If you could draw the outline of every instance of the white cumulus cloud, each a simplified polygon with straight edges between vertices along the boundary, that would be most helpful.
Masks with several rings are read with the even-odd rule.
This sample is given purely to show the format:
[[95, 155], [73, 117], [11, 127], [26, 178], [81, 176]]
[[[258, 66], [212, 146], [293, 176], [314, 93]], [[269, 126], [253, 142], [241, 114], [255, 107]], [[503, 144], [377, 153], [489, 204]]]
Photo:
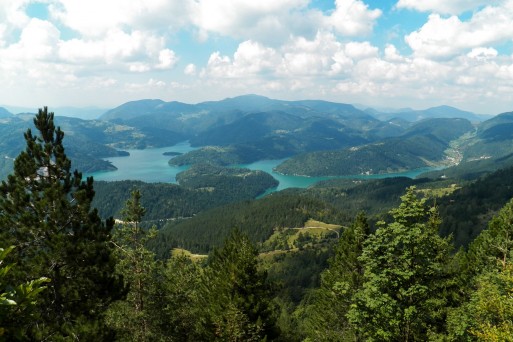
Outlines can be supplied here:
[[447, 18], [443, 17], [438, 14], [431, 14], [428, 20], [420, 29], [409, 34], [405, 37], [406, 41], [412, 49], [416, 55], [422, 56], [441, 57], [447, 57], [455, 55], [476, 47], [489, 46], [494, 44], [513, 40], [513, 1], [509, 0], [498, 6], [488, 6], [475, 13], [469, 20], [463, 21], [456, 16], [451, 16]]
[[50, 60], [54, 59], [58, 45], [60, 33], [56, 27], [50, 22], [34, 18], [28, 22], [21, 32], [19, 41], [10, 45], [4, 50], [0, 51], [0, 55], [7, 59], [22, 60]]
[[78, 1], [76, 0], [59, 0], [51, 3], [50, 12], [52, 16], [68, 27], [79, 32], [84, 36], [100, 36], [113, 29], [125, 27], [129, 27], [141, 30], [149, 30], [176, 29], [186, 24], [189, 12], [188, 7], [190, 2], [178, 0], [107, 0], [109, 1], [97, 0]]
[[495, 0], [428, 0], [430, 1], [422, 0], [399, 0], [395, 7], [415, 10], [423, 12], [434, 12], [444, 14], [458, 14], [475, 8], [481, 6], [488, 5], [500, 2]]
[[466, 55], [469, 57], [475, 59], [482, 60], [486, 60], [497, 57], [498, 56], [498, 52], [496, 49], [492, 48], [474, 48], [473, 50]]
[[178, 59], [174, 51], [171, 50], [166, 48], [160, 51], [158, 57], [158, 63], [155, 67], [158, 69], [168, 69], [173, 68], [176, 64], [178, 60]]
[[197, 68], [195, 64], [190, 63], [185, 67], [184, 72], [184, 74], [191, 76], [192, 76], [196, 75], [197, 71]]
[[367, 4], [360, 0], [336, 0], [336, 9], [332, 14], [325, 19], [328, 25], [333, 27], [338, 33], [349, 36], [364, 35], [371, 33], [376, 20], [381, 16], [382, 11], [378, 9], [369, 9]]
[[377, 47], [373, 46], [368, 42], [350, 42], [345, 45], [345, 51], [346, 55], [354, 59], [363, 59], [367, 58], [376, 57], [379, 51]]
[[5, 23], [15, 28], [21, 28], [25, 26], [30, 20], [29, 16], [25, 13], [25, 9], [30, 0], [0, 0], [0, 22]]
[[265, 47], [259, 43], [251, 41], [245, 41], [240, 44], [237, 50], [234, 54], [233, 59], [227, 56], [221, 56], [219, 52], [215, 52], [210, 57], [205, 71], [209, 76], [222, 77], [220, 78], [229, 77], [245, 77], [266, 72], [275, 68], [278, 56], [273, 48]]
[[196, 0], [191, 7], [190, 20], [200, 31], [201, 36], [206, 39], [209, 33], [233, 37], [246, 40], [251, 39], [256, 39], [262, 42], [273, 42], [286, 40], [296, 30], [309, 30], [305, 28], [314, 24], [304, 18], [308, 14], [303, 11], [308, 3], [308, 0], [262, 0], [258, 1], [250, 0]]

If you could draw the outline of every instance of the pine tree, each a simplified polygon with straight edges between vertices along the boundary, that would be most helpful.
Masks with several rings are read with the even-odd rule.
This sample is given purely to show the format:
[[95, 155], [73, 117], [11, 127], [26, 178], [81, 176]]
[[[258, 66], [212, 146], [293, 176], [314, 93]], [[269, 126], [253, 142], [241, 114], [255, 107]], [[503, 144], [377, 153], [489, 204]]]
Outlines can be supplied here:
[[344, 229], [336, 246], [333, 257], [329, 261], [329, 268], [321, 274], [321, 286], [314, 294], [314, 302], [307, 310], [307, 319], [303, 325], [307, 325], [307, 334], [316, 341], [349, 341], [358, 339], [357, 330], [350, 323], [347, 317], [354, 294], [362, 287], [364, 266], [359, 259], [362, 253], [364, 244], [370, 232], [370, 228], [364, 213], [359, 213], [351, 226]]
[[201, 261], [193, 261], [189, 256], [183, 255], [177, 255], [170, 258], [167, 263], [164, 272], [164, 277], [162, 285], [162, 292], [164, 297], [162, 303], [162, 329], [169, 340], [180, 342], [210, 341], [216, 338], [210, 323], [209, 310], [210, 304], [208, 300], [210, 292], [212, 289], [208, 280], [204, 275], [203, 269], [201, 265]]
[[26, 148], [15, 160], [13, 173], [0, 186], [0, 235], [2, 243], [18, 247], [12, 253], [17, 266], [12, 275], [14, 284], [46, 276], [52, 280], [38, 304], [38, 314], [28, 327], [32, 340], [47, 339], [57, 340], [63, 338], [99, 340], [113, 337], [110, 330], [105, 327], [103, 316], [108, 304], [120, 295], [120, 281], [114, 274], [114, 265], [110, 237], [113, 221], [102, 222], [96, 210], [91, 208], [91, 202], [94, 196], [93, 178], [82, 181], [82, 175], [78, 171], [70, 172], [71, 163], [65, 153], [63, 143], [64, 133], [54, 125], [54, 115], [44, 107], [35, 117], [34, 124], [40, 135], [33, 135], [30, 128], [25, 134]]
[[157, 232], [155, 226], [148, 230], [142, 229], [140, 225], [146, 209], [141, 205], [141, 193], [134, 189], [123, 210], [123, 222], [116, 227], [113, 236], [113, 243], [116, 247], [115, 252], [117, 263], [116, 272], [122, 276], [129, 291], [126, 299], [115, 303], [109, 308], [107, 318], [108, 324], [117, 331], [118, 338], [129, 341], [153, 341], [162, 336], [158, 327], [160, 318], [157, 303], [159, 299], [157, 281], [157, 276], [159, 269], [154, 253], [148, 250], [145, 245], [148, 241], [156, 236]]
[[249, 241], [248, 237], [242, 234], [238, 230], [234, 230], [225, 242], [222, 248], [215, 250], [209, 260], [207, 281], [209, 282], [210, 290], [208, 294], [209, 304], [211, 311], [211, 318], [215, 332], [216, 339], [224, 341], [260, 341], [265, 338], [270, 339], [276, 335], [275, 316], [274, 308], [271, 302], [271, 290], [266, 273], [258, 269], [258, 253], [254, 245]]
[[364, 266], [364, 276], [363, 287], [356, 295], [349, 314], [350, 320], [359, 330], [365, 340], [394, 341], [408, 341], [425, 340], [444, 331], [446, 308], [448, 304], [447, 292], [450, 276], [447, 265], [450, 259], [450, 240], [439, 237], [438, 230], [440, 220], [434, 208], [426, 209], [425, 199], [417, 199], [414, 187], [410, 187], [402, 198], [402, 202], [398, 208], [391, 211], [394, 222], [386, 225], [382, 224], [373, 235], [369, 236], [359, 260]]

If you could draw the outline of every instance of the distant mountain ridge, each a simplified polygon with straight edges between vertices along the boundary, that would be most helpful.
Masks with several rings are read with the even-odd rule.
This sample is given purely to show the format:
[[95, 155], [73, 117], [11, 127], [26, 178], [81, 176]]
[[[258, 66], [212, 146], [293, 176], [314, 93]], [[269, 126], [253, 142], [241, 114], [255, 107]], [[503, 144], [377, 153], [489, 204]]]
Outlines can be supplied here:
[[6, 109], [2, 107], [0, 107], [0, 118], [6, 118], [11, 117], [14, 115]]
[[154, 114], [165, 114], [175, 116], [183, 116], [189, 114], [196, 114], [208, 112], [221, 112], [238, 111], [251, 112], [282, 111], [288, 113], [292, 112], [296, 115], [302, 117], [308, 117], [320, 112], [342, 114], [347, 117], [368, 117], [369, 115], [349, 104], [338, 103], [320, 100], [307, 100], [293, 101], [277, 100], [258, 95], [243, 95], [232, 98], [228, 98], [218, 101], [213, 101], [201, 102], [197, 104], [189, 104], [175, 101], [167, 102], [158, 99], [150, 100], [141, 100], [128, 102], [121, 105], [108, 111], [99, 118], [103, 120], [128, 120], [138, 116], [144, 116]]
[[[68, 117], [77, 118], [85, 120], [92, 120], [96, 119], [108, 109], [96, 107], [72, 107], [68, 106], [62, 107], [54, 107], [48, 106], [50, 111], [54, 112], [55, 116], [63, 117]], [[27, 107], [5, 106], [7, 111], [8, 109], [10, 115], [17, 115], [21, 113], [31, 113], [35, 115], [37, 108], [31, 107], [32, 108]], [[1, 112], [1, 106], [0, 109]]]
[[303, 101], [287, 101], [270, 99], [266, 97], [255, 95], [245, 95], [218, 101], [201, 102], [195, 105], [178, 102], [165, 102], [161, 100], [144, 100], [129, 102], [110, 110], [101, 116], [101, 120], [120, 122], [128, 124], [138, 124], [149, 125], [156, 122], [160, 122], [160, 127], [184, 131], [200, 132], [218, 125], [231, 123], [244, 115], [252, 113], [274, 111], [288, 113], [303, 118], [318, 116], [326, 118], [353, 120], [357, 119], [371, 121], [377, 119], [351, 105], [324, 101], [311, 100]]
[[400, 109], [396, 111], [391, 110], [389, 111], [381, 111], [371, 108], [365, 109], [365, 112], [375, 117], [380, 120], [402, 119], [410, 122], [414, 122], [430, 118], [462, 118], [474, 122], [478, 122], [485, 121], [491, 117], [488, 115], [476, 114], [468, 111], [464, 111], [457, 108], [445, 105], [433, 107], [422, 110], [404, 109]]
[[[111, 163], [102, 159], [108, 157], [129, 155], [127, 152], [119, 151], [120, 149], [170, 146], [183, 140], [182, 137], [165, 134], [160, 134], [159, 130], [146, 131], [133, 127], [125, 126], [105, 121], [89, 120], [67, 117], [55, 117], [55, 124], [63, 130], [65, 134], [64, 144], [68, 155], [72, 161], [72, 167], [86, 173], [116, 169]], [[34, 129], [33, 122], [34, 114], [18, 114], [3, 118], [0, 122], [0, 170], [0, 179], [5, 178], [12, 170], [14, 158], [23, 150], [25, 143], [23, 134], [29, 128]]]

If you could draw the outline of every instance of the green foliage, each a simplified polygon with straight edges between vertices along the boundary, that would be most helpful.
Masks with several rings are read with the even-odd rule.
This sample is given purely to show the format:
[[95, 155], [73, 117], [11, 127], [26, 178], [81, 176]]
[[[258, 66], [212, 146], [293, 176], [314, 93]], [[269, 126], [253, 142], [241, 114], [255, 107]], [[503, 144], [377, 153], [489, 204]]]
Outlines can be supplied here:
[[352, 301], [352, 296], [362, 288], [363, 281], [364, 265], [360, 260], [366, 239], [371, 231], [364, 213], [359, 213], [352, 225], [343, 231], [335, 248], [333, 257], [329, 260], [329, 268], [324, 271], [321, 276], [321, 286], [313, 295], [314, 303], [307, 308], [304, 331], [315, 341], [345, 341], [358, 339], [358, 333], [356, 328], [352, 326], [347, 317]]
[[294, 306], [298, 305], [308, 293], [309, 290], [319, 287], [320, 283], [320, 274], [328, 265], [328, 259], [331, 254], [329, 248], [324, 247], [320, 248], [318, 247], [280, 253], [271, 253], [263, 257], [266, 259], [266, 267], [270, 281], [277, 284], [278, 290], [277, 297]]
[[450, 333], [454, 339], [462, 339], [484, 341], [513, 341], [513, 300], [511, 295], [513, 287], [513, 266], [508, 262], [502, 270], [487, 270], [476, 276], [473, 282], [473, 289], [470, 293], [470, 299], [459, 308], [453, 312], [449, 318]]
[[510, 167], [505, 169], [497, 171], [481, 178], [469, 184], [456, 191], [451, 195], [437, 200], [440, 210], [440, 214], [443, 218], [443, 222], [441, 226], [441, 234], [446, 236], [451, 234], [454, 238], [454, 242], [456, 246], [466, 246], [477, 237], [482, 230], [486, 228], [488, 222], [513, 196], [513, 188], [511, 185], [513, 181], [513, 168]]
[[363, 288], [356, 293], [354, 302], [349, 312], [350, 322], [355, 325], [366, 340], [402, 341], [417, 340], [424, 340], [443, 331], [446, 309], [449, 304], [446, 291], [449, 277], [447, 267], [451, 245], [448, 240], [441, 238], [438, 234], [439, 218], [434, 208], [425, 209], [425, 199], [418, 199], [415, 195], [415, 187], [410, 187], [405, 194], [399, 207], [391, 211], [394, 222], [382, 226], [368, 238], [359, 261], [364, 265], [364, 277]]
[[296, 174], [312, 176], [338, 176], [364, 174], [378, 174], [396, 172], [431, 166], [435, 164], [444, 164], [446, 150], [449, 146], [450, 141], [473, 129], [469, 121], [460, 119], [432, 119], [419, 122], [399, 137], [385, 139], [377, 142], [335, 151], [320, 151], [298, 155], [286, 161], [277, 167], [277, 171], [286, 174]]
[[415, 186], [419, 189], [429, 189], [446, 188], [456, 184], [457, 189], [451, 193], [435, 199], [442, 221], [439, 232], [443, 236], [452, 236], [454, 245], [458, 247], [467, 247], [487, 225], [488, 221], [513, 197], [513, 167], [507, 167], [468, 181], [463, 181], [452, 179], [436, 179], [422, 178], [412, 179], [404, 177], [398, 177], [375, 180], [335, 180], [325, 181], [303, 191], [310, 196], [331, 204], [336, 208], [346, 213], [355, 215], [359, 211], [363, 211], [371, 218], [375, 216], [381, 216], [383, 212], [399, 205], [401, 195], [406, 187]]
[[114, 275], [114, 264], [111, 255], [112, 249], [109, 244], [112, 222], [103, 223], [91, 205], [94, 194], [92, 177], [83, 182], [80, 172], [70, 172], [71, 164], [64, 151], [63, 141], [64, 133], [54, 126], [53, 115], [46, 108], [37, 114], [33, 122], [39, 133], [38, 137], [33, 135], [30, 129], [25, 133], [26, 149], [15, 159], [14, 172], [0, 186], [0, 238], [3, 243], [18, 246], [11, 254], [17, 265], [10, 273], [8, 279], [10, 283], [23, 283], [29, 280], [44, 277], [52, 279], [45, 294], [36, 304], [36, 319], [25, 322], [29, 338], [38, 340], [50, 337], [55, 340], [73, 337], [88, 339], [103, 339], [111, 337], [111, 331], [104, 326], [103, 313], [112, 300], [120, 295], [119, 279]]
[[[183, 221], [169, 222], [161, 231], [159, 238], [164, 246], [185, 248], [194, 252], [209, 252], [213, 247], [221, 245], [223, 241], [234, 228], [238, 228], [248, 236], [253, 243], [263, 243], [271, 236], [275, 228], [284, 227], [300, 227], [311, 218], [324, 222], [341, 223], [345, 220], [343, 213], [338, 212], [324, 202], [292, 193], [281, 192], [275, 193], [258, 200], [242, 202], [205, 211], [192, 218]], [[157, 251], [157, 255], [166, 257], [169, 249]]]
[[26, 339], [25, 327], [18, 322], [29, 321], [35, 318], [34, 306], [38, 300], [39, 294], [47, 287], [43, 284], [50, 282], [50, 279], [43, 277], [14, 286], [7, 284], [6, 281], [7, 274], [15, 265], [11, 263], [4, 265], [7, 256], [16, 246], [10, 246], [6, 249], [0, 248], [0, 292], [0, 321], [0, 340], [19, 340]]
[[488, 225], [470, 245], [465, 261], [465, 267], [461, 277], [467, 282], [461, 286], [460, 291], [466, 296], [461, 306], [453, 311], [449, 318], [449, 333], [456, 338], [465, 338], [469, 340], [496, 341], [510, 341], [513, 331], [513, 302], [511, 298], [511, 292], [513, 288], [513, 269], [511, 261], [513, 256], [513, 200], [510, 200], [492, 219]]
[[180, 185], [190, 189], [204, 190], [209, 192], [214, 191], [230, 194], [233, 198], [245, 198], [252, 195], [255, 197], [262, 194], [268, 189], [277, 187], [279, 183], [272, 176], [265, 172], [261, 171], [253, 171], [243, 168], [227, 168], [206, 164], [195, 164], [187, 170], [180, 173], [176, 176], [177, 181]]
[[238, 230], [234, 230], [220, 249], [215, 249], [208, 261], [207, 274], [207, 280], [211, 288], [208, 295], [212, 323], [215, 330], [216, 340], [229, 341], [260, 341], [272, 338], [277, 334], [275, 323], [274, 309], [271, 300], [271, 288], [267, 280], [267, 273], [258, 270], [258, 253], [255, 247], [246, 236], [242, 235]]
[[482, 231], [480, 235], [475, 239], [469, 247], [468, 256], [471, 268], [477, 273], [486, 269], [495, 269], [502, 266], [504, 268], [507, 263], [513, 258], [513, 200], [510, 200], [489, 223], [487, 229]]
[[123, 211], [123, 222], [114, 231], [112, 239], [113, 243], [116, 247], [115, 256], [117, 260], [116, 271], [124, 280], [125, 286], [129, 289], [126, 299], [115, 303], [110, 307], [107, 313], [107, 322], [117, 333], [119, 339], [133, 341], [151, 341], [159, 338], [160, 332], [158, 328], [159, 318], [158, 311], [159, 298], [157, 290], [157, 276], [159, 269], [153, 253], [146, 249], [145, 245], [148, 241], [156, 236], [156, 229], [152, 228], [148, 231], [141, 228], [140, 223], [144, 215], [145, 211], [140, 202], [141, 195], [139, 191], [134, 190]]
[[[130, 192], [135, 188], [139, 189], [144, 200], [144, 204], [147, 210], [144, 220], [161, 227], [168, 220], [186, 217], [191, 217], [202, 211], [231, 203], [253, 199], [269, 188], [276, 186], [275, 179], [264, 173], [253, 173], [248, 177], [241, 177], [234, 175], [228, 176], [198, 176], [198, 178], [190, 178], [185, 181], [191, 188], [174, 184], [156, 183], [147, 183], [136, 181], [99, 182], [95, 184], [96, 195], [93, 205], [98, 207], [102, 217], [119, 217], [124, 201], [130, 197]], [[192, 188], [192, 187], [204, 185], [207, 187]]]
[[162, 316], [160, 320], [162, 325], [162, 330], [166, 332], [166, 337], [172, 341], [187, 342], [214, 340], [214, 334], [209, 313], [210, 304], [208, 298], [208, 293], [211, 289], [211, 284], [207, 281], [203, 267], [182, 254], [169, 259], [163, 272], [163, 277], [161, 285], [161, 291], [163, 294], [163, 298], [160, 311]]
[[417, 179], [413, 179], [406, 177], [395, 177], [390, 178], [371, 180], [335, 180], [325, 181], [305, 190], [308, 195], [314, 197], [331, 204], [336, 208], [354, 217], [360, 212], [364, 212], [370, 217], [374, 215], [381, 215], [385, 212], [397, 206], [401, 202], [400, 198], [404, 193], [404, 189], [411, 186], [429, 186], [430, 180], [425, 178]]

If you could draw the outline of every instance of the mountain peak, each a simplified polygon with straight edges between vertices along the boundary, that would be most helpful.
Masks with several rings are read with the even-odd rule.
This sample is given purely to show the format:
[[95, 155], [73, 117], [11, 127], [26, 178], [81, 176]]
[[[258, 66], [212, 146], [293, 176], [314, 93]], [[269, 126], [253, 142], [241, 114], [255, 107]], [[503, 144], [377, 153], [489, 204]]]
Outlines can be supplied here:
[[0, 118], [6, 118], [11, 117], [14, 115], [8, 111], [8, 110], [2, 107], [0, 107]]

